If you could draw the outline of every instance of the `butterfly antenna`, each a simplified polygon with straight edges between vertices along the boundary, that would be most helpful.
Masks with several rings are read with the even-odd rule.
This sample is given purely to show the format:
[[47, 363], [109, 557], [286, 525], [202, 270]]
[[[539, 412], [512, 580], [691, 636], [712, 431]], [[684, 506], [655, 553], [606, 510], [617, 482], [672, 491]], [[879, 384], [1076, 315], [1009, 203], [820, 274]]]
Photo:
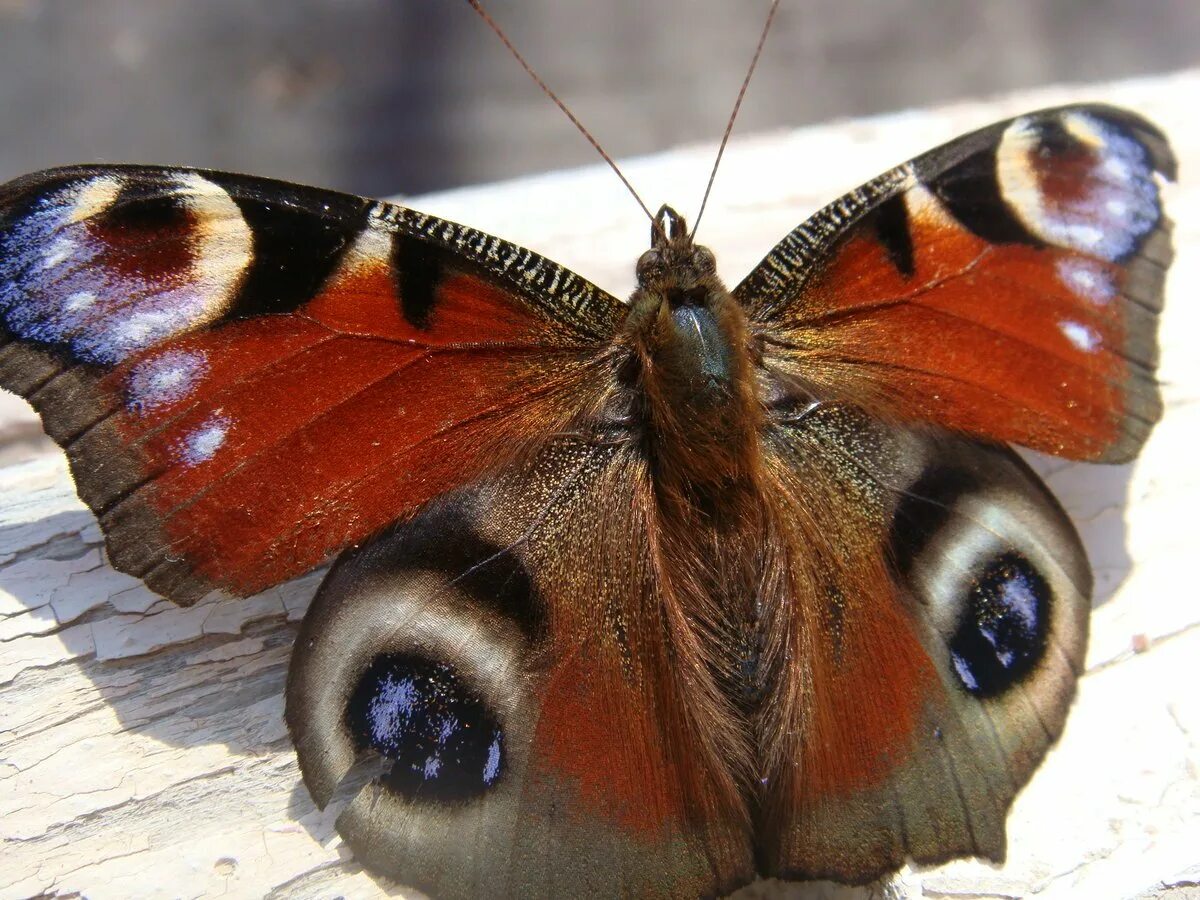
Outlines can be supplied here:
[[705, 210], [720, 163], [749, 84], [757, 65], [779, 4], [781, 0], [774, 0], [767, 15], [756, 49], [739, 91], [720, 144], [710, 175], [698, 214], [692, 229], [693, 239]]
[[494, 32], [532, 79], [569, 119], [611, 168], [634, 198], [650, 220], [653, 225], [657, 225], [655, 218], [614, 161], [593, 136], [536, 72], [516, 48], [498, 24], [483, 7], [481, 0], [467, 0], [468, 3]]

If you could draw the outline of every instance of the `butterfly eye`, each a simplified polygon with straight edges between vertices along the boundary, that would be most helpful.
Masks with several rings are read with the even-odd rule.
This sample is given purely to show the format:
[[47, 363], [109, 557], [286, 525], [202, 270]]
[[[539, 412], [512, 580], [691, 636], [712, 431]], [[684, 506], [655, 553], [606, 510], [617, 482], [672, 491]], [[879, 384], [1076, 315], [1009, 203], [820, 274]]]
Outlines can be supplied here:
[[385, 773], [379, 782], [362, 789], [399, 801], [418, 798], [425, 806], [468, 801], [503, 785], [508, 767], [510, 711], [521, 706], [520, 650], [528, 640], [507, 616], [489, 611], [470, 590], [455, 584], [453, 575], [421, 569], [402, 540], [385, 538], [339, 561], [322, 586], [306, 616], [289, 672], [286, 716], [296, 744], [301, 770], [315, 799], [324, 806], [353, 767], [370, 758], [381, 759]]
[[1001, 692], [1009, 683], [1026, 675], [1034, 666], [1044, 650], [1048, 615], [1052, 597], [1047, 581], [1030, 562], [1017, 552], [1009, 552], [991, 561], [970, 589], [955, 632], [949, 644], [953, 667], [963, 686], [972, 694], [987, 696]]
[[1055, 679], [1041, 670], [1052, 641], [1072, 660], [1082, 655], [1092, 580], [1084, 552], [1070, 521], [1020, 459], [1005, 450], [963, 444], [935, 457], [907, 492], [894, 517], [893, 545], [900, 570], [939, 632], [945, 648], [943, 660], [951, 682], [979, 699], [998, 698], [1020, 684], [1051, 689]]
[[696, 269], [705, 274], [710, 274], [716, 271], [716, 259], [714, 254], [709, 248], [702, 246], [697, 246], [694, 251], [693, 258], [693, 264]]
[[636, 274], [639, 281], [645, 281], [654, 275], [662, 266], [662, 260], [660, 252], [652, 249], [644, 252], [639, 258], [636, 265]]
[[393, 791], [409, 796], [423, 795], [445, 800], [464, 800], [495, 784], [502, 774], [503, 732], [483, 698], [475, 695], [449, 665], [408, 654], [386, 654], [376, 657], [359, 680], [346, 708], [347, 724], [360, 750], [369, 748], [393, 763], [385, 780]]
[[462, 835], [501, 832], [510, 827], [530, 744], [535, 707], [526, 660], [544, 628], [529, 575], [516, 555], [476, 535], [473, 524], [481, 517], [469, 499], [436, 507], [338, 559], [314, 598], [297, 639], [288, 676], [286, 717], [306, 786], [319, 807], [345, 803], [336, 818], [337, 829], [365, 865], [409, 883], [435, 884], [442, 874], [470, 866], [478, 847]]

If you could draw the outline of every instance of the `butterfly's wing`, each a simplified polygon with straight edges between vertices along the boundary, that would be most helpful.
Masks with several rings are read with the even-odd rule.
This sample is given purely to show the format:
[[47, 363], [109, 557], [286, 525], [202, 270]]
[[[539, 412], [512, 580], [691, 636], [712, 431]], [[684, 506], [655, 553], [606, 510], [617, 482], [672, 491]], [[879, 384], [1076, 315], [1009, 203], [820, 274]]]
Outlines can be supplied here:
[[[732, 771], [730, 738], [741, 734], [696, 654], [687, 619], [669, 594], [676, 560], [662, 551], [650, 468], [633, 441], [565, 438], [529, 463], [442, 498], [408, 522], [338, 561], [305, 618], [289, 676], [287, 718], [306, 783], [319, 805], [341, 800], [337, 828], [366, 866], [440, 898], [689, 897], [721, 895], [755, 877], [748, 808]], [[384, 776], [367, 782], [360, 760], [389, 758]]]
[[592, 413], [607, 385], [605, 352], [624, 308], [617, 300], [552, 262], [486, 234], [394, 205], [267, 180], [186, 169], [91, 166], [41, 172], [0, 187], [0, 384], [32, 401], [50, 435], [66, 449], [80, 494], [100, 519], [113, 563], [177, 602], [189, 603], [214, 587], [245, 596], [310, 568], [444, 492], [516, 459], [541, 440]]
[[998, 441], [1010, 441], [1073, 458], [1113, 462], [1134, 456], [1158, 415], [1155, 327], [1170, 248], [1156, 174], [1173, 175], [1174, 162], [1161, 133], [1134, 114], [1090, 105], [1038, 112], [973, 133], [891, 171], [826, 208], [785, 238], [734, 292], [751, 312], [772, 394], [772, 421], [766, 436], [768, 483], [777, 508], [780, 583], [771, 587], [779, 619], [766, 629], [779, 692], [766, 709], [763, 732], [776, 783], [761, 839], [770, 871], [863, 882], [910, 858], [930, 862], [967, 854], [1003, 859], [1005, 810], [1061, 728], [1083, 658], [1092, 578], [1072, 525], [1033, 474]]
[[1076, 106], [1034, 113], [972, 133], [902, 165], [828, 206], [788, 235], [736, 289], [761, 334], [765, 365], [815, 397], [848, 399], [891, 421], [930, 421], [983, 438], [1012, 442], [1071, 458], [1114, 463], [1133, 458], [1162, 409], [1153, 372], [1157, 362], [1156, 325], [1170, 249], [1170, 225], [1162, 211], [1156, 175], [1174, 176], [1175, 162], [1164, 138], [1153, 125], [1128, 112], [1100, 106]]
[[927, 864], [965, 855], [1004, 860], [1007, 809], [1061, 729], [1083, 664], [1091, 590], [1089, 563], [1070, 521], [1034, 474], [1008, 448], [969, 441], [936, 428], [907, 429], [881, 423], [853, 407], [830, 404], [771, 429], [767, 443], [767, 479], [777, 512], [776, 557], [763, 602], [773, 613], [763, 651], [777, 689], [763, 710], [762, 747], [770, 786], [759, 844], [766, 871], [785, 877], [827, 877], [860, 884], [899, 867], [908, 857]]
[[244, 595], [302, 571], [346, 545], [365, 543], [335, 567], [310, 612], [293, 658], [287, 709], [306, 781], [323, 806], [367, 743], [347, 732], [348, 702], [358, 697], [358, 722], [375, 722], [398, 758], [391, 777], [362, 790], [338, 826], [367, 865], [446, 896], [701, 895], [728, 889], [753, 876], [746, 811], [708, 717], [696, 718], [715, 697], [677, 666], [695, 650], [668, 651], [663, 629], [683, 627], [657, 583], [670, 565], [658, 549], [647, 465], [608, 411], [616, 377], [612, 346], [625, 306], [554, 263], [487, 235], [395, 206], [257, 179], [180, 169], [85, 167], [45, 173], [7, 185], [0, 194], [0, 383], [33, 400], [51, 435], [65, 447], [81, 494], [97, 513], [115, 563], [178, 602], [190, 602], [213, 586]]

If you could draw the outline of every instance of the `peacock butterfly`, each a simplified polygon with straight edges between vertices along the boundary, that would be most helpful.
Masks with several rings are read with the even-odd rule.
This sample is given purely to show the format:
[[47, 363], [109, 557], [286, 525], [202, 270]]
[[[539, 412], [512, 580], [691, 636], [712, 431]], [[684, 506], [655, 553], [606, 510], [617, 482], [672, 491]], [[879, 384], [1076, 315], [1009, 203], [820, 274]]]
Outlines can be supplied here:
[[100, 519], [112, 563], [182, 605], [217, 589], [245, 597], [341, 553], [305, 618], [288, 677], [287, 718], [309, 792], [323, 807], [363, 756], [391, 763], [350, 800], [337, 826], [364, 865], [439, 896], [692, 896], [724, 893], [759, 876], [864, 883], [903, 864], [970, 855], [1003, 859], [1005, 811], [1062, 728], [1085, 648], [1091, 574], [1072, 524], [1008, 441], [1080, 461], [1130, 460], [1159, 415], [1155, 326], [1171, 247], [1156, 180], [1175, 168], [1162, 133], [1133, 113], [1089, 104], [1034, 112], [962, 137], [868, 182], [799, 225], [731, 292], [674, 210], [660, 209], [628, 304], [542, 257], [492, 236], [399, 206], [258, 178], [179, 168], [83, 165], [34, 174], [0, 187], [0, 384], [30, 399], [67, 453], [80, 494]]

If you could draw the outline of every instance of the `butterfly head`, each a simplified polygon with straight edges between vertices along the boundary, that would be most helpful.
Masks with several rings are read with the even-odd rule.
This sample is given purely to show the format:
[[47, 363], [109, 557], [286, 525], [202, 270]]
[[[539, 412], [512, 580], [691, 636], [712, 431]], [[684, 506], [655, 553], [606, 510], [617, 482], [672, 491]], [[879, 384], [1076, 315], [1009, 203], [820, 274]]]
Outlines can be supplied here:
[[715, 256], [710, 249], [695, 244], [683, 217], [665, 204], [655, 217], [651, 233], [651, 247], [637, 260], [637, 288], [631, 298], [625, 333], [637, 362], [640, 384], [652, 432], [665, 440], [658, 457], [683, 456], [677, 467], [693, 481], [706, 481], [706, 474], [723, 478], [739, 470], [737, 457], [753, 428], [754, 401], [751, 395], [745, 314], [717, 274]]
[[[636, 271], [639, 290], [655, 290], [670, 285], [677, 285], [692, 291], [693, 300], [701, 299], [694, 289], [715, 278], [716, 264], [714, 253], [707, 248], [694, 243], [684, 218], [665, 203], [654, 217], [651, 228], [651, 247], [638, 259]], [[682, 304], [686, 299], [680, 295], [675, 301]]]
[[730, 302], [729, 293], [717, 275], [715, 256], [709, 248], [695, 244], [684, 218], [664, 203], [653, 220], [651, 231], [651, 246], [639, 259], [636, 266], [637, 288], [631, 301], [634, 311], [633, 319], [648, 325], [651, 320], [659, 319], [661, 327], [670, 329], [670, 324], [692, 330], [696, 314], [710, 317]]

